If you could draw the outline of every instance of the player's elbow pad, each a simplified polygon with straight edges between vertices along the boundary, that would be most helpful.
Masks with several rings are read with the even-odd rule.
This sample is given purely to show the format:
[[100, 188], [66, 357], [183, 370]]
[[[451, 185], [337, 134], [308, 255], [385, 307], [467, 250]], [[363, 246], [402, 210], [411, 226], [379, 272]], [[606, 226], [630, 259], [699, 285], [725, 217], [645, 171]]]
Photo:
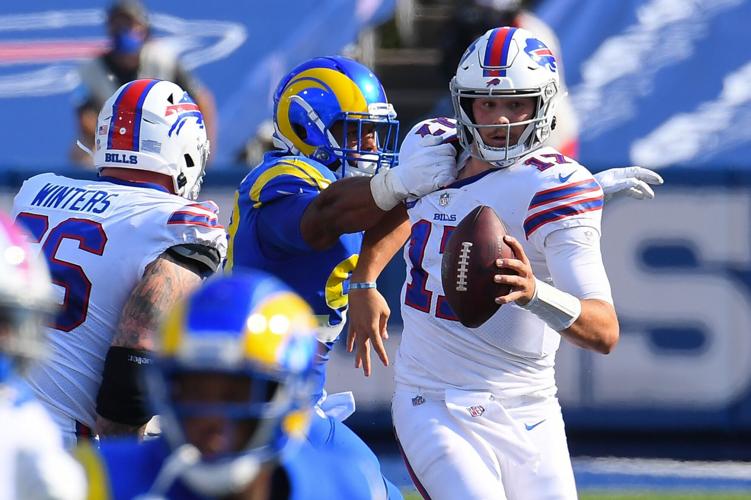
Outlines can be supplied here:
[[143, 388], [144, 372], [153, 361], [149, 351], [114, 346], [109, 349], [105, 361], [103, 375], [96, 403], [96, 410], [99, 415], [115, 422], [136, 426], [140, 426], [148, 422], [153, 415], [149, 405], [147, 396]]

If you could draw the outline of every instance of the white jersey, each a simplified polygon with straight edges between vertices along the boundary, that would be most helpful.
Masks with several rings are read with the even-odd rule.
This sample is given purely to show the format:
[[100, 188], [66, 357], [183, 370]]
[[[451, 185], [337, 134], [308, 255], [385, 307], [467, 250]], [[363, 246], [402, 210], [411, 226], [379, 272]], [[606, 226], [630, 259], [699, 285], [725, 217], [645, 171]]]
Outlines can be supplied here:
[[29, 389], [20, 381], [0, 384], [0, 467], [0, 500], [31, 499], [83, 499], [85, 495], [85, 481], [82, 467], [64, 450], [60, 432], [43, 408], [32, 396]]
[[216, 249], [223, 259], [226, 252], [226, 235], [218, 220], [214, 202], [194, 202], [166, 192], [156, 185], [129, 183], [112, 179], [93, 181], [76, 180], [51, 174], [42, 174], [27, 180], [15, 198], [13, 216], [25, 225], [36, 240], [35, 245], [47, 258], [61, 309], [48, 333], [51, 352], [49, 358], [29, 375], [29, 382], [41, 401], [92, 428], [95, 418], [95, 400], [101, 380], [104, 360], [125, 302], [147, 266], [168, 248], [182, 244], [200, 244]]
[[522, 243], [536, 278], [552, 283], [544, 253], [545, 238], [552, 232], [564, 228], [583, 226], [594, 228], [599, 236], [603, 192], [587, 169], [552, 148], [542, 148], [520, 158], [511, 167], [490, 170], [458, 182], [407, 204], [412, 231], [411, 239], [404, 251], [407, 268], [407, 278], [402, 293], [402, 313], [404, 329], [396, 365], [396, 381], [428, 391], [441, 391], [447, 388], [490, 391], [503, 397], [535, 395], [550, 396], [555, 394], [554, 360], [561, 336], [535, 315], [513, 304], [504, 305], [481, 327], [474, 329], [464, 327], [456, 320], [443, 295], [441, 280], [442, 253], [451, 231], [472, 210], [481, 204], [491, 207], [506, 225], [508, 232]]

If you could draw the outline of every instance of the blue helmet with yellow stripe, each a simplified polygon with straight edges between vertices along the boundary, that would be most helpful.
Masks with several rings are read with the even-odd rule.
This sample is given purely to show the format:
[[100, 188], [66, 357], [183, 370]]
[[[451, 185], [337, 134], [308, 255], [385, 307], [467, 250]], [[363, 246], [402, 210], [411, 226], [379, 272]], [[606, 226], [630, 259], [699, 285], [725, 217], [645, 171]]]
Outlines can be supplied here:
[[239, 490], [252, 480], [263, 463], [273, 460], [289, 442], [303, 437], [307, 429], [311, 373], [315, 341], [315, 317], [306, 302], [278, 280], [264, 273], [255, 271], [212, 278], [172, 309], [163, 326], [152, 369], [147, 372], [149, 394], [161, 419], [162, 429], [171, 447], [176, 450], [194, 447], [200, 452], [200, 459], [180, 475], [192, 488], [206, 495], [215, 496]]
[[398, 121], [392, 104], [388, 102], [384, 89], [379, 80], [370, 69], [353, 60], [338, 56], [314, 58], [297, 66], [281, 80], [274, 95], [274, 139], [277, 146], [293, 153], [309, 157], [327, 166], [340, 177], [351, 175], [373, 175], [381, 166], [390, 167], [397, 163]]

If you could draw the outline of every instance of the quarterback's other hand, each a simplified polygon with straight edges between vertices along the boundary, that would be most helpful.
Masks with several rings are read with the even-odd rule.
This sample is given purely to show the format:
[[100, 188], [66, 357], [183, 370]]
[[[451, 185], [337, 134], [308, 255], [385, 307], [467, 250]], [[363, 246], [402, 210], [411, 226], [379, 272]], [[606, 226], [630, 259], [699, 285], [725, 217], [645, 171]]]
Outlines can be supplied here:
[[388, 338], [387, 323], [390, 316], [390, 309], [384, 297], [375, 289], [368, 289], [354, 290], [350, 289], [349, 298], [347, 348], [348, 352], [353, 352], [356, 345], [355, 368], [362, 368], [365, 376], [369, 376], [371, 372], [370, 343], [384, 366], [389, 366], [389, 361], [383, 341]]
[[661, 176], [652, 170], [637, 166], [614, 168], [599, 173], [594, 176], [596, 180], [602, 187], [606, 201], [618, 196], [625, 195], [637, 199], [653, 199], [655, 194], [650, 185], [660, 185], [664, 182]]

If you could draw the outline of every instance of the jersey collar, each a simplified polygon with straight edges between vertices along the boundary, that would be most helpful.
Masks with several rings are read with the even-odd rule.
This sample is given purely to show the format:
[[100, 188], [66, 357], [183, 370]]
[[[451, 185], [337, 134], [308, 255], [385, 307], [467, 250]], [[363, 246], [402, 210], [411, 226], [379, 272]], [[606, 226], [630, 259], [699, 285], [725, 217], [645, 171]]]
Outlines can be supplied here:
[[154, 189], [170, 194], [169, 190], [163, 186], [155, 183], [141, 182], [129, 181], [108, 176], [99, 176], [99, 180], [115, 184], [136, 187], [140, 187], [145, 188]]

